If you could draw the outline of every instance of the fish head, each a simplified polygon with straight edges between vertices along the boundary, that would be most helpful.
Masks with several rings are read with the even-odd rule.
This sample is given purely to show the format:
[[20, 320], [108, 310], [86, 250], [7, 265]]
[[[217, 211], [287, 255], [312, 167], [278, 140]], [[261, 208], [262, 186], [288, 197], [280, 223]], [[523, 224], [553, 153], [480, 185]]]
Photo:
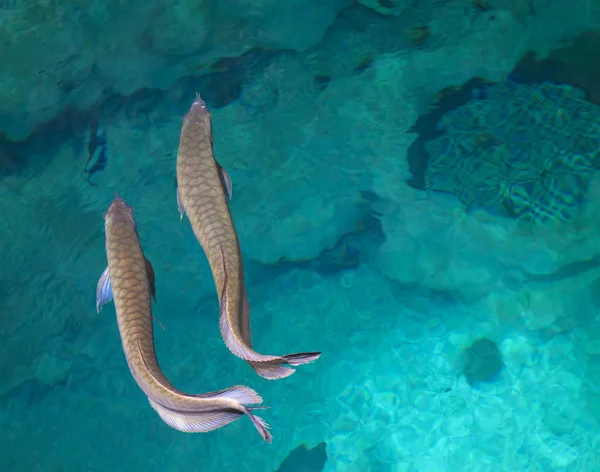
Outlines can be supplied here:
[[111, 224], [118, 222], [127, 222], [135, 225], [134, 216], [134, 211], [133, 207], [126, 203], [126, 201], [122, 198], [115, 192], [114, 198], [112, 202], [104, 216], [107, 228]]
[[200, 123], [206, 126], [210, 127], [211, 114], [207, 107], [206, 103], [197, 92], [196, 97], [191, 106], [188, 112], [183, 119], [186, 124], [191, 124]]

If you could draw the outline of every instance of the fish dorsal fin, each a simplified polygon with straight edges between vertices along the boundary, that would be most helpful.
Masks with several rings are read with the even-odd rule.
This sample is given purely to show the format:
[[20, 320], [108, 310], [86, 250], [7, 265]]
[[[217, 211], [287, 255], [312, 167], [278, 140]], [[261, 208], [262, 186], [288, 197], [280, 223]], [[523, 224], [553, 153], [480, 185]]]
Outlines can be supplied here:
[[150, 292], [151, 296], [154, 300], [156, 303], [156, 292], [155, 275], [152, 264], [151, 263], [145, 256], [144, 258], [145, 262], [145, 266], [147, 274], [150, 287]]
[[231, 200], [232, 196], [232, 182], [230, 177], [228, 173], [224, 168], [219, 165], [218, 164], [221, 182], [224, 190], [228, 196], [229, 200]]
[[223, 268], [224, 276], [224, 285], [223, 289], [224, 291], [226, 287], [228, 282], [228, 275], [226, 261], [225, 252], [222, 244], [219, 245], [220, 252], [222, 259]]
[[226, 320], [227, 302], [228, 304], [227, 295], [227, 291], [228, 277], [226, 261], [225, 254], [222, 244], [219, 245], [222, 259], [224, 277], [222, 289], [222, 293], [220, 303], [220, 318]]

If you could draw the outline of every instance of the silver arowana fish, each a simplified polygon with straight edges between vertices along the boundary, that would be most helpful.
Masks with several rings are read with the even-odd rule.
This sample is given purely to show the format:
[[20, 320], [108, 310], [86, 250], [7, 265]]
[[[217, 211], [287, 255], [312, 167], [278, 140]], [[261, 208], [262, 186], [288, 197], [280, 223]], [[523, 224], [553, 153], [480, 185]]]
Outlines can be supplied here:
[[291, 375], [295, 370], [291, 367], [311, 362], [319, 358], [321, 352], [312, 352], [282, 355], [263, 355], [252, 349], [249, 315], [250, 310], [244, 283], [244, 272], [238, 237], [231, 217], [228, 201], [232, 193], [231, 179], [228, 174], [216, 161], [213, 152], [213, 145], [211, 115], [204, 102], [198, 94], [183, 120], [176, 166], [178, 188], [177, 193], [178, 206], [182, 219], [184, 213], [188, 216], [193, 230], [208, 259], [221, 304], [220, 321], [220, 330], [225, 343], [231, 352], [245, 361], [262, 377], [268, 379], [279, 379]]
[[115, 193], [115, 198], [105, 214], [106, 251], [108, 264], [98, 283], [96, 295], [97, 311], [114, 298], [115, 308], [123, 349], [131, 373], [140, 388], [148, 397], [150, 404], [166, 424], [182, 432], [205, 432], [221, 428], [245, 415], [249, 417], [265, 441], [272, 442], [268, 424], [250, 411], [265, 407], [248, 407], [247, 404], [260, 404], [263, 400], [256, 392], [246, 386], [235, 386], [224, 390], [195, 395], [186, 394], [173, 387], [163, 374], [156, 358], [153, 333], [153, 317], [151, 309], [151, 297], [155, 297], [155, 280], [152, 266], [143, 253], [139, 240], [132, 208]]

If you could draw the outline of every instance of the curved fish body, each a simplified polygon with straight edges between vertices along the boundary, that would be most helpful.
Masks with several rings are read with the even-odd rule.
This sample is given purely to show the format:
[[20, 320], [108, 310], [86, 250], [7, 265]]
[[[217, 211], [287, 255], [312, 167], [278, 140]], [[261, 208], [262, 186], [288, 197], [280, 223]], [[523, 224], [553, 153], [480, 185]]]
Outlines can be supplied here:
[[181, 216], [185, 213], [189, 219], [193, 230], [208, 259], [221, 304], [220, 329], [225, 343], [231, 352], [245, 361], [262, 377], [268, 379], [278, 379], [290, 376], [295, 370], [291, 367], [315, 361], [321, 352], [312, 352], [282, 355], [263, 355], [252, 349], [249, 315], [250, 310], [244, 283], [244, 272], [238, 237], [231, 217], [228, 200], [231, 196], [231, 181], [227, 173], [216, 161], [213, 152], [213, 145], [211, 116], [203, 100], [198, 95], [183, 120], [176, 166], [178, 188], [177, 193], [178, 206]]
[[259, 404], [263, 401], [256, 392], [246, 386], [235, 386], [224, 390], [195, 395], [190, 395], [177, 390], [164, 376], [157, 361], [154, 344], [151, 299], [155, 293], [154, 273], [150, 262], [145, 258], [139, 240], [132, 208], [117, 194], [105, 215], [106, 250], [108, 265], [98, 283], [96, 295], [97, 311], [110, 300], [114, 300], [119, 330], [126, 359], [132, 375], [138, 385], [147, 396], [151, 405], [165, 423], [181, 432], [205, 432], [217, 429], [238, 419], [244, 415], [249, 417], [265, 441], [272, 442], [269, 427], [263, 420], [253, 414], [252, 410], [263, 408], [246, 406], [250, 404]]

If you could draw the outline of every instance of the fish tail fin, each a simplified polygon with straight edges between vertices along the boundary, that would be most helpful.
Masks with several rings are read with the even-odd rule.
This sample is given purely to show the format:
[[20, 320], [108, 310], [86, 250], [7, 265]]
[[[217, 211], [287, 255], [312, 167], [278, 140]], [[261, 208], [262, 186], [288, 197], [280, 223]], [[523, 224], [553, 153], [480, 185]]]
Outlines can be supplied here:
[[[264, 401], [261, 396], [251, 388], [241, 385], [236, 385], [226, 389], [193, 395], [187, 395], [190, 397], [206, 399], [228, 399], [242, 405], [256, 404], [260, 404]], [[161, 383], [153, 374], [145, 360], [139, 340], [138, 340], [137, 344], [140, 356], [147, 370], [157, 383]], [[150, 403], [154, 407], [155, 404], [161, 407], [161, 405], [150, 399]]]
[[267, 363], [253, 362], [248, 362], [250, 366], [254, 369], [259, 376], [269, 380], [276, 380], [285, 378], [293, 374], [296, 370], [288, 366], [296, 366], [309, 363], [319, 358], [321, 354], [320, 352], [309, 352], [307, 353], [300, 353], [281, 356], [280, 361], [276, 363], [271, 362]]
[[321, 352], [308, 352], [304, 353], [299, 353], [282, 356], [288, 364], [292, 366], [296, 366], [310, 363], [316, 360], [321, 356]]
[[221, 409], [210, 411], [179, 411], [168, 408], [149, 398], [150, 405], [159, 415], [164, 422], [171, 427], [181, 432], [194, 433], [210, 432], [225, 426], [237, 420], [243, 415], [248, 416], [256, 428], [263, 439], [270, 444], [272, 440], [272, 436], [269, 430], [270, 426], [261, 418], [251, 413], [251, 410], [265, 408], [259, 407], [250, 408], [240, 405], [240, 410], [232, 409]]
[[197, 396], [205, 398], [227, 398], [240, 403], [245, 414], [248, 416], [263, 438], [267, 443], [271, 443], [272, 437], [269, 431], [270, 427], [263, 419], [251, 413], [251, 411], [264, 409], [268, 409], [268, 406], [246, 406], [249, 404], [261, 404], [263, 401], [262, 397], [252, 389], [241, 385], [237, 385], [223, 390], [203, 394]]
[[248, 363], [255, 371], [259, 376], [268, 380], [276, 380], [285, 378], [293, 374], [295, 370], [285, 365], [279, 364], [266, 364], [262, 363], [248, 362]]
[[272, 435], [270, 431], [271, 427], [267, 422], [260, 417], [250, 412], [253, 410], [260, 409], [268, 408], [266, 407], [250, 407], [246, 409], [246, 415], [248, 416], [263, 439], [266, 442], [270, 444], [272, 441]]

